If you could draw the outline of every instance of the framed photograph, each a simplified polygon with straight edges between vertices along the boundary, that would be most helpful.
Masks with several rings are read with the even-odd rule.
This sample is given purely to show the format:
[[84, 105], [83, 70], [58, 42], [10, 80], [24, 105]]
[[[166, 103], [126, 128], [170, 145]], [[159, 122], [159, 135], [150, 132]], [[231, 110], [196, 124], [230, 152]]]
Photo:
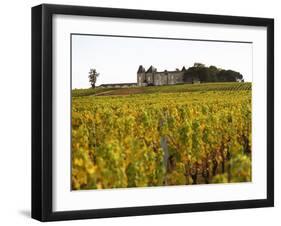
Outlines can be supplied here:
[[41, 221], [48, 221], [171, 213], [265, 207], [274, 206], [274, 19], [169, 12], [43, 4], [32, 8], [32, 217]]

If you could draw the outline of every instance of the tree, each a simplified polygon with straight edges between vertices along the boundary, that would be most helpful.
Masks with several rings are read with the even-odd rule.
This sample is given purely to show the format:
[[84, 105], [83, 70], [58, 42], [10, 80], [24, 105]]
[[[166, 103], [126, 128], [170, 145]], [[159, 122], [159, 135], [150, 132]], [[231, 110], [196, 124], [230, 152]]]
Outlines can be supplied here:
[[202, 68], [206, 67], [205, 66], [204, 64], [196, 62], [196, 64], [195, 62], [193, 67]]
[[184, 75], [184, 81], [187, 82], [191, 82], [194, 80], [198, 80], [201, 82], [244, 82], [243, 75], [238, 72], [231, 70], [227, 70], [218, 68], [214, 66], [206, 67], [204, 64], [200, 63], [194, 63], [193, 67], [189, 67], [186, 71]]
[[241, 81], [243, 78], [243, 76], [238, 72], [231, 70], [221, 70], [218, 74], [219, 81], [226, 82], [234, 82]]
[[216, 82], [218, 81], [218, 77], [217, 76], [219, 72], [219, 69], [215, 66], [211, 65], [210, 67], [209, 65], [209, 76], [210, 82]]
[[96, 81], [98, 76], [99, 76], [99, 73], [97, 73], [96, 69], [90, 69], [89, 76], [88, 76], [90, 84], [91, 82], [91, 87], [94, 88], [95, 88]]

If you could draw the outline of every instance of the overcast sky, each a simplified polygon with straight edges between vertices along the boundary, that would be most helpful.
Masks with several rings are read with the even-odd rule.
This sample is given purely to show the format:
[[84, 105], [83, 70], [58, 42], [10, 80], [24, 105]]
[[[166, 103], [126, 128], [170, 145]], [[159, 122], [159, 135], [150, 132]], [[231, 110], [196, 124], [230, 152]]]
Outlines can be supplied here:
[[184, 65], [187, 68], [191, 66], [196, 62], [200, 62], [208, 66], [213, 65], [225, 69], [229, 69], [237, 71], [241, 73], [246, 81], [252, 81], [252, 44], [248, 43], [215, 42], [205, 41], [178, 40], [158, 39], [139, 38], [117, 37], [97, 36], [87, 35], [72, 35], [72, 88], [87, 88], [91, 86], [88, 80], [88, 74], [91, 68], [95, 68], [100, 75], [97, 80], [97, 85], [108, 83], [116, 83], [137, 82], [137, 72], [139, 65], [143, 65], [147, 71], [151, 64], [159, 70], [157, 71], [181, 69]]

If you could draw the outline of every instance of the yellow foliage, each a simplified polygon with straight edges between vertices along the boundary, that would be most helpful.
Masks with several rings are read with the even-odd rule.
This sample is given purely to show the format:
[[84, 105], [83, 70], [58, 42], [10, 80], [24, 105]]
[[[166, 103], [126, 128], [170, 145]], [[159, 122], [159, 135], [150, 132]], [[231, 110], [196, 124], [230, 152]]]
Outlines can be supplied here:
[[174, 185], [196, 183], [218, 183], [251, 181], [251, 90], [243, 91], [234, 91], [169, 93], [143, 94], [124, 96], [73, 97], [72, 102], [72, 189], [95, 189], [151, 186]]

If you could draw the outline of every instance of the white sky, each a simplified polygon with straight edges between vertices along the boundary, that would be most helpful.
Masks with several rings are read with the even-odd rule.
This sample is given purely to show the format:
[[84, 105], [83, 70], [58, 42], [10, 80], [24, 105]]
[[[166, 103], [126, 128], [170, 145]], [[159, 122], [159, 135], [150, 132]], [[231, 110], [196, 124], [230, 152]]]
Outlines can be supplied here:
[[157, 71], [181, 69], [183, 65], [187, 68], [191, 66], [196, 62], [200, 62], [208, 66], [213, 65], [225, 69], [229, 69], [237, 71], [241, 73], [246, 81], [252, 81], [252, 44], [246, 43], [215, 42], [205, 41], [175, 40], [120, 37], [94, 36], [90, 35], [72, 35], [72, 88], [87, 88], [91, 86], [88, 80], [88, 74], [91, 68], [95, 68], [100, 75], [97, 80], [96, 85], [107, 83], [116, 83], [137, 82], [137, 72], [139, 65], [143, 65], [147, 71], [151, 64], [159, 70]]

